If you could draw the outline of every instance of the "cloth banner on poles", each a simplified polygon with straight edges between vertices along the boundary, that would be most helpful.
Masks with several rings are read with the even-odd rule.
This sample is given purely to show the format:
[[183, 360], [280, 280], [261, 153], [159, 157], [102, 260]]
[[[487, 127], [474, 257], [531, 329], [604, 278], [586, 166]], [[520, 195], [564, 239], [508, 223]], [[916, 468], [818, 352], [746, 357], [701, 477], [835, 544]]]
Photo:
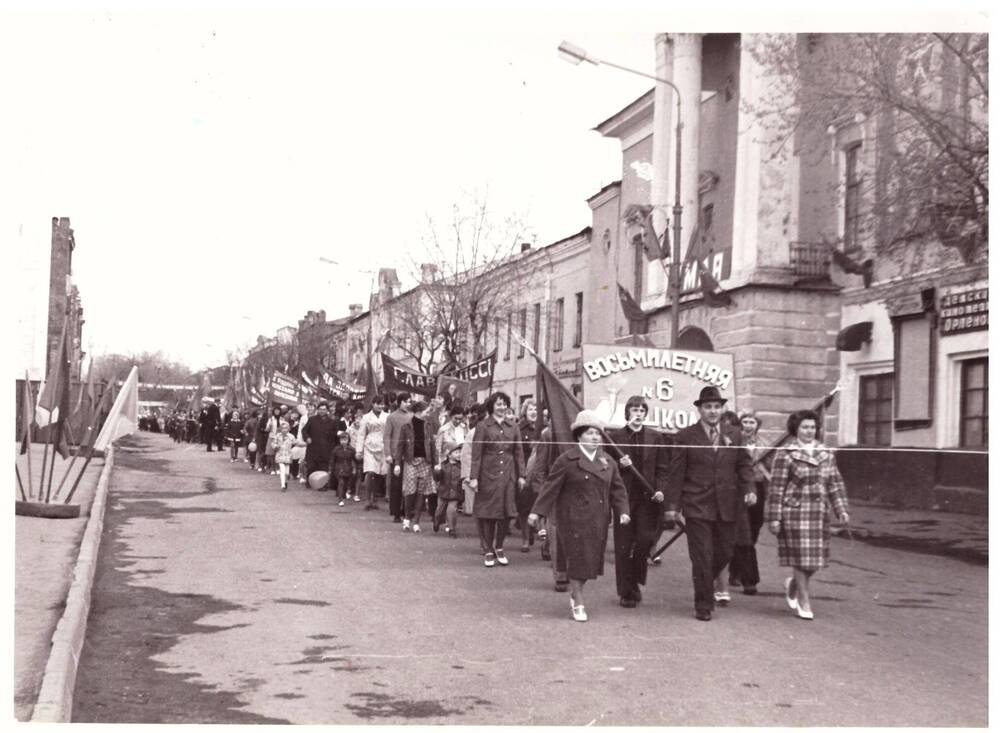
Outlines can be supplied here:
[[363, 386], [351, 384], [339, 377], [324, 370], [321, 375], [322, 382], [331, 395], [347, 400], [354, 401], [364, 400], [367, 389]]
[[297, 380], [280, 371], [275, 370], [272, 375], [269, 387], [271, 401], [294, 407], [300, 402], [300, 384]]
[[408, 368], [382, 352], [381, 356], [384, 378], [383, 387], [399, 392], [407, 392], [420, 394], [429, 397], [435, 397], [437, 390], [438, 376], [419, 373]]
[[94, 450], [106, 451], [109, 445], [118, 438], [134, 433], [138, 428], [138, 368], [134, 365], [116, 398], [101, 430], [94, 443]]
[[495, 348], [490, 354], [464, 367], [447, 372], [447, 376], [471, 383], [470, 391], [491, 391], [497, 356], [497, 352]]

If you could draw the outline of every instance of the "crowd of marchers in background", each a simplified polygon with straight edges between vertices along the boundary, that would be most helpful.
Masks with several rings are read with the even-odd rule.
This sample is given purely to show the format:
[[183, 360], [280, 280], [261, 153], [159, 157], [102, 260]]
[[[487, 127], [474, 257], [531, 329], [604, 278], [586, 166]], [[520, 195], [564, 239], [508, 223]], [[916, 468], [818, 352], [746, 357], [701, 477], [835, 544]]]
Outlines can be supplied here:
[[819, 416], [808, 410], [791, 414], [786, 424], [793, 441], [772, 452], [758, 438], [760, 420], [755, 412], [732, 413], [715, 387], [706, 387], [695, 402], [701, 420], [671, 435], [645, 425], [650, 409], [641, 395], [628, 398], [625, 427], [610, 430], [593, 411], [581, 410], [570, 427], [572, 443], [554, 444], [547, 414], [530, 398], [516, 411], [503, 391], [468, 407], [437, 397], [427, 400], [404, 393], [376, 396], [368, 409], [339, 401], [224, 412], [216, 399], [197, 414], [179, 411], [167, 417], [162, 427], [178, 442], [201, 442], [209, 452], [228, 450], [230, 462], [245, 462], [252, 471], [276, 475], [281, 492], [293, 481], [319, 492], [333, 491], [340, 506], [358, 502], [368, 512], [387, 500], [388, 515], [406, 531], [420, 534], [423, 517], [429, 517], [433, 532], [459, 537], [459, 514], [474, 518], [485, 568], [509, 566], [504, 543], [513, 530], [520, 539], [520, 552], [529, 554], [537, 543], [542, 559], [551, 563], [556, 592], [569, 592], [573, 619], [587, 621], [583, 584], [602, 575], [609, 528], [613, 536], [617, 596], [622, 607], [635, 608], [641, 601], [649, 566], [657, 564], [656, 544], [664, 533], [681, 525], [686, 536], [691, 564], [696, 619], [711, 620], [714, 610], [732, 603], [731, 586], [755, 597], [760, 578], [755, 544], [764, 525], [778, 537], [778, 563], [793, 570], [785, 582], [785, 604], [802, 619], [813, 619], [809, 578], [828, 563], [832, 512], [841, 523], [848, 523], [846, 492], [832, 454], [818, 439]]

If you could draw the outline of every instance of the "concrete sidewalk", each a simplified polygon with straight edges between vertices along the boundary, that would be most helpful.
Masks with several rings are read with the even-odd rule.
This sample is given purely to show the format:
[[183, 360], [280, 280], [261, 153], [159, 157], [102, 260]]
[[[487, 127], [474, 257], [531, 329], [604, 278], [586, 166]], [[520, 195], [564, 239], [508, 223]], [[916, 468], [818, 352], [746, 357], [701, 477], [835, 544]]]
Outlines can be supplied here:
[[[15, 716], [20, 722], [29, 720], [40, 690], [56, 626], [62, 615], [98, 480], [105, 463], [103, 458], [95, 457], [90, 463], [72, 501], [81, 505], [80, 517], [73, 519], [51, 519], [21, 516], [15, 516], [14, 661], [14, 690]], [[33, 445], [30, 454], [16, 455], [16, 464], [23, 480], [27, 483], [28, 455], [31, 456], [33, 482], [37, 496], [44, 445]], [[52, 489], [53, 493], [71, 463], [56, 455]], [[82, 455], [76, 462], [61, 494], [65, 496], [83, 465]]]
[[851, 519], [850, 535], [840, 530], [839, 536], [848, 537], [877, 546], [954, 558], [978, 565], [988, 565], [989, 535], [989, 515], [975, 515], [947, 512], [907, 509], [851, 499], [848, 506]]

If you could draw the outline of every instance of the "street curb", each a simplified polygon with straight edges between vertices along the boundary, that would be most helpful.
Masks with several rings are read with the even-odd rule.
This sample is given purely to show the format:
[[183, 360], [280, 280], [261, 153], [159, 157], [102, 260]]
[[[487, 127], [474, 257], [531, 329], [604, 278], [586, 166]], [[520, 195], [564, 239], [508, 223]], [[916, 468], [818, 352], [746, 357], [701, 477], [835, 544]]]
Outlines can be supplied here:
[[92, 587], [102, 535], [107, 494], [114, 461], [114, 447], [109, 447], [95, 493], [73, 574], [73, 579], [68, 592], [64, 612], [57, 625], [52, 638], [51, 649], [45, 668], [38, 698], [32, 711], [31, 722], [70, 722], [76, 677], [88, 619]]

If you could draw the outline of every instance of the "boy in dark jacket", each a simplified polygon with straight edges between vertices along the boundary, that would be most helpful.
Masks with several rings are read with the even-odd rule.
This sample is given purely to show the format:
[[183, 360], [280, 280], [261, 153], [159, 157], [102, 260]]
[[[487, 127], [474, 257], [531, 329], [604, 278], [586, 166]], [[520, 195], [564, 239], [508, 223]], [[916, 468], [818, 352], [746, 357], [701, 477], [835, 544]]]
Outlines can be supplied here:
[[346, 431], [340, 431], [338, 435], [339, 444], [333, 449], [331, 460], [331, 480], [335, 483], [339, 498], [339, 506], [344, 506], [347, 494], [351, 486], [355, 468], [355, 460], [354, 451], [349, 444], [349, 437]]
[[440, 468], [435, 470], [435, 478], [438, 482], [438, 505], [434, 520], [435, 527], [441, 523], [442, 514], [445, 519], [445, 532], [454, 539], [458, 538], [456, 526], [459, 502], [464, 499], [464, 491], [461, 470], [461, 445], [454, 445], [449, 452], [447, 459]]

